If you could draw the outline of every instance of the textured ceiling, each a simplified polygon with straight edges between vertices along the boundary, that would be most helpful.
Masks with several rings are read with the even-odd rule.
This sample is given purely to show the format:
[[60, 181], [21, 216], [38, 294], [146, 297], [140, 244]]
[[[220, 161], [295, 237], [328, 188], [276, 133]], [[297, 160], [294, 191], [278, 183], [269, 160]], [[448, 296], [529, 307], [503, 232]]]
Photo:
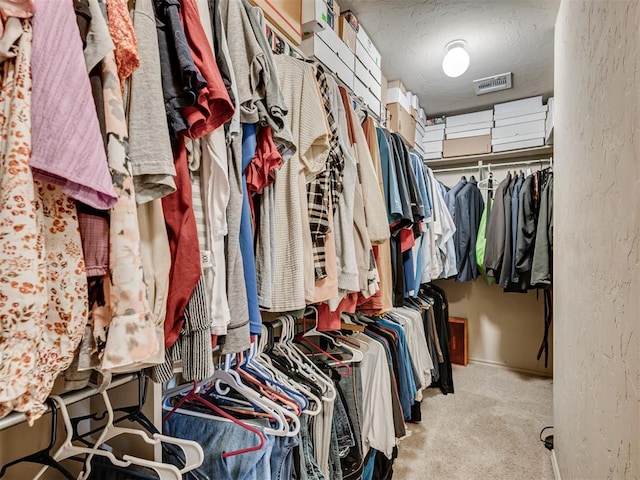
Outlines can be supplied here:
[[[553, 53], [554, 27], [560, 0], [345, 0], [340, 0], [341, 10], [352, 9], [381, 53], [383, 73], [388, 80], [402, 79], [406, 87], [420, 97], [420, 103], [429, 116], [475, 110], [498, 103], [535, 95], [551, 96], [553, 91]], [[457, 39], [465, 39], [470, 57], [470, 66], [466, 73], [457, 78], [448, 78], [443, 72], [441, 66], [446, 44]], [[472, 80], [511, 71], [513, 75], [513, 89], [475, 96]]]

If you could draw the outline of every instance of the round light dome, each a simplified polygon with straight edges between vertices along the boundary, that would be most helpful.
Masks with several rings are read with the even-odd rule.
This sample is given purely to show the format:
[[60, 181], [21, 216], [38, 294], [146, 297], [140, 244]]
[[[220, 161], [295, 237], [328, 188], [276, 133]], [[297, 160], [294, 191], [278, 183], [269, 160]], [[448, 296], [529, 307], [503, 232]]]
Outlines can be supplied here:
[[465, 73], [468, 68], [470, 61], [469, 55], [464, 48], [466, 42], [462, 41], [455, 41], [447, 44], [447, 52], [443, 60], [442, 66], [444, 73], [448, 76], [453, 78], [458, 77]]

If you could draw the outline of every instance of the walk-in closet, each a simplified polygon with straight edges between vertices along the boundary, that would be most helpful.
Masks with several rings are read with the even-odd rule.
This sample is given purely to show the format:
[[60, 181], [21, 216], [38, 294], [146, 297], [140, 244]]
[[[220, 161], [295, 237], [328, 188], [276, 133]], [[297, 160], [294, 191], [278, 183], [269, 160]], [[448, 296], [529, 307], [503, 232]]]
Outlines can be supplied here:
[[627, 0], [0, 0], [0, 480], [85, 480], [630, 480], [640, 478], [640, 93], [640, 3]]

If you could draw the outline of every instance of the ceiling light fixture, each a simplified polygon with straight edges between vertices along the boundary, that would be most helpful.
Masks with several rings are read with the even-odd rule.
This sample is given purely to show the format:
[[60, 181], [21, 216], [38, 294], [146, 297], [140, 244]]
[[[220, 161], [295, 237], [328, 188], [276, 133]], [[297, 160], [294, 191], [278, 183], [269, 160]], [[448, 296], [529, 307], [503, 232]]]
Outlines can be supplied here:
[[465, 73], [468, 68], [470, 62], [470, 58], [464, 47], [466, 46], [466, 42], [463, 40], [455, 40], [446, 45], [446, 50], [447, 52], [442, 63], [442, 67], [445, 74], [450, 77], [455, 78], [460, 76]]

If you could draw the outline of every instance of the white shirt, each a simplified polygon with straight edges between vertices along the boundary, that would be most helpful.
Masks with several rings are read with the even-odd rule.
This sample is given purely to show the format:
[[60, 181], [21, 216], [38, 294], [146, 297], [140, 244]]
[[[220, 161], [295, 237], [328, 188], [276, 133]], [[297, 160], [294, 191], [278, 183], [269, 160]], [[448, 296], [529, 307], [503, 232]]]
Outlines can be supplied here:
[[386, 351], [381, 343], [363, 334], [355, 334], [354, 338], [368, 346], [361, 364], [363, 403], [362, 428], [362, 438], [365, 455], [371, 447], [383, 453], [390, 459], [396, 444], [393, 416], [393, 407], [391, 393], [391, 378], [388, 365]]

